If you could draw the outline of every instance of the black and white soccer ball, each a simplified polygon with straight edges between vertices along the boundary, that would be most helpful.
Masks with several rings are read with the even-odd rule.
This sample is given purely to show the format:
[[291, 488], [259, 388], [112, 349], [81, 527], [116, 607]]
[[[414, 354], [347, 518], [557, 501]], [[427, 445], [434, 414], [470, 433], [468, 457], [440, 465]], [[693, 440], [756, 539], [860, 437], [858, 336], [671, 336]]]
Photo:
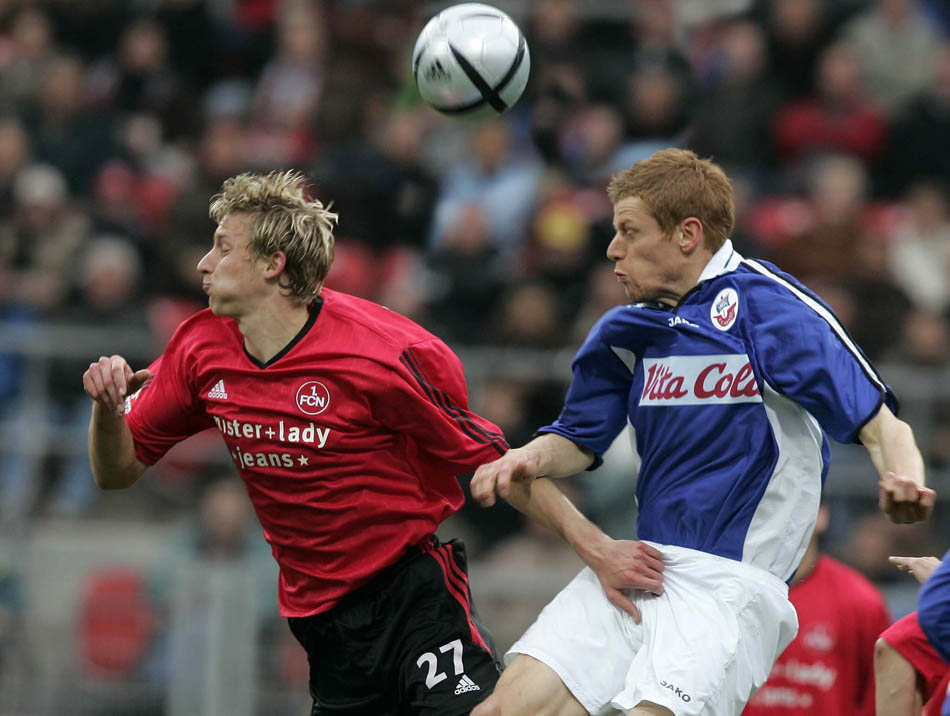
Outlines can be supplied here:
[[412, 58], [413, 75], [423, 100], [437, 110], [448, 115], [471, 117], [485, 117], [503, 113], [515, 103], [524, 91], [530, 71], [529, 51], [523, 35], [518, 27], [507, 14], [490, 5], [479, 3], [464, 3], [449, 7], [435, 16], [425, 25], [416, 42]]

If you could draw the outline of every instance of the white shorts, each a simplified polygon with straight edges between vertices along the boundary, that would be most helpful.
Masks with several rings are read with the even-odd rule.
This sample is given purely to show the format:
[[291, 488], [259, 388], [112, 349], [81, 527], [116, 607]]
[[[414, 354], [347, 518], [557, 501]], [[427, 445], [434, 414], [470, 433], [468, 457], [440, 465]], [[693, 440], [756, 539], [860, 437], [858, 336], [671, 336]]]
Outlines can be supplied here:
[[665, 706], [677, 716], [738, 716], [753, 693], [766, 681], [773, 664], [798, 631], [797, 614], [787, 597], [788, 587], [777, 577], [754, 566], [690, 549], [653, 544], [664, 556], [664, 592], [660, 596], [634, 589], [629, 595], [643, 617], [639, 626], [632, 617], [609, 602], [595, 574], [587, 567], [543, 609], [536, 621], [505, 655], [508, 663], [519, 653], [534, 657], [552, 668], [585, 709], [596, 716], [625, 712], [645, 700]]

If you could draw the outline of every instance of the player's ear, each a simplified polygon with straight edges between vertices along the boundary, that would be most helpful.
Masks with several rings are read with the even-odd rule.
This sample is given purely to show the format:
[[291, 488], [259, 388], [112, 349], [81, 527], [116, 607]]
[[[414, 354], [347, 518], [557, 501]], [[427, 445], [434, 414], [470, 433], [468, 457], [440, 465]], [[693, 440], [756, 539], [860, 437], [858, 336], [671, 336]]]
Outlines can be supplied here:
[[685, 254], [690, 255], [701, 246], [703, 241], [703, 227], [701, 222], [695, 217], [689, 217], [681, 222], [674, 233], [674, 237], [677, 241], [681, 251]]
[[286, 254], [282, 251], [275, 251], [266, 259], [265, 278], [270, 279], [279, 277], [285, 271], [287, 259]]

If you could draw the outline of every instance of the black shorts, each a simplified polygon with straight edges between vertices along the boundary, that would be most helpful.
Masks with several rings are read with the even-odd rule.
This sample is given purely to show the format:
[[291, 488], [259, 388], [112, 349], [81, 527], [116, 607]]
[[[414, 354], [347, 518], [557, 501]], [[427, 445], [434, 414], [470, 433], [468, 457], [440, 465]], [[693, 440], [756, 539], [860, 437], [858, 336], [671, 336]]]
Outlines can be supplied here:
[[289, 618], [290, 629], [307, 652], [310, 665], [310, 691], [314, 701], [311, 715], [384, 716], [465, 716], [491, 693], [499, 676], [499, 665], [489, 634], [479, 625], [469, 590], [464, 547], [457, 539], [441, 545], [434, 537], [414, 549], [367, 584], [347, 596], [329, 611], [308, 617]]

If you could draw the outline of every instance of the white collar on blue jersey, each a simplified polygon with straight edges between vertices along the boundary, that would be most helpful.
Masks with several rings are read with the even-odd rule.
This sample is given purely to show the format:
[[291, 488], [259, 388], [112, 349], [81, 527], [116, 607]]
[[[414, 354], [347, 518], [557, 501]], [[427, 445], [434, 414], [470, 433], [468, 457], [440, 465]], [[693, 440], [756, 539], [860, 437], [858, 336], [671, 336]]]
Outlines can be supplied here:
[[735, 270], [744, 258], [734, 250], [731, 240], [727, 239], [717, 252], [710, 259], [697, 280], [697, 284], [715, 277]]

